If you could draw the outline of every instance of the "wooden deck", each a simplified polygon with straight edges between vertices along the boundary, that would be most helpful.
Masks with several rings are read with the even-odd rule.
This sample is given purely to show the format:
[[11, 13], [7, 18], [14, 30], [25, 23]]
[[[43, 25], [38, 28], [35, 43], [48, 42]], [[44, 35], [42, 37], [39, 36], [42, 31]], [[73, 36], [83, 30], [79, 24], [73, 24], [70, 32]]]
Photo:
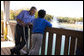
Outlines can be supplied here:
[[[11, 50], [14, 46], [14, 43], [11, 41], [1, 40], [1, 55], [10, 55], [11, 53], [10, 52], [10, 48]], [[24, 54], [21, 50], [21, 55], [25, 55]], [[23, 51], [27, 49], [25, 48], [24, 46]], [[14, 55], [16, 55], [15, 53]], [[3, 38], [2, 37], [2, 39], [3, 39]]]
[[10, 55], [10, 51], [11, 47], [7, 47], [5, 48], [1, 48], [1, 55]]
[[[10, 50], [12, 47], [8, 47], [4, 48], [1, 48], [1, 55], [10, 55], [10, 53], [11, 55]], [[22, 53], [21, 51], [21, 55], [24, 55], [23, 51]], [[16, 55], [15, 53], [14, 55]]]
[[1, 55], [10, 55], [11, 53], [10, 54], [10, 49], [14, 47], [14, 45], [11, 41], [7, 41], [2, 38], [1, 39]]

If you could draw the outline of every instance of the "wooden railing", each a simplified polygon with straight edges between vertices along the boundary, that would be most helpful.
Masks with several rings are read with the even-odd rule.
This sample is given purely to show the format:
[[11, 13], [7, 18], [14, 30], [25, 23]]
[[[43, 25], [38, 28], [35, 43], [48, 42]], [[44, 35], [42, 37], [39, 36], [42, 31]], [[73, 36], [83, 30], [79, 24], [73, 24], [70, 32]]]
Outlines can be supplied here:
[[[65, 35], [65, 44], [64, 51], [64, 55], [72, 55], [76, 55], [76, 50], [79, 49], [81, 53], [82, 51], [83, 53], [83, 32], [82, 31], [68, 30], [64, 29], [52, 28], [46, 28], [45, 31], [42, 45], [41, 50], [41, 55], [45, 55], [45, 48], [46, 36], [46, 32], [49, 32], [48, 41], [47, 55], [51, 55], [52, 53], [52, 46], [53, 38], [53, 34], [56, 34], [56, 38], [55, 47], [55, 55], [60, 55], [61, 45], [62, 35]], [[69, 54], [68, 53], [69, 45], [69, 41], [70, 43], [70, 47]], [[71, 42], [70, 40], [71, 37]]]
[[[68, 55], [69, 52], [69, 55], [75, 55], [76, 54], [76, 50], [79, 49], [80, 52], [83, 52], [83, 31], [76, 31], [76, 30], [67, 30], [67, 29], [50, 28], [48, 27], [45, 29], [45, 33], [44, 33], [43, 41], [42, 41], [43, 43], [42, 43], [42, 47], [41, 47], [41, 55], [45, 55], [45, 47], [46, 45], [45, 45], [46, 44], [46, 39], [47, 37], [46, 37], [47, 35], [46, 34], [47, 31], [50, 34], [48, 35], [48, 47], [47, 47], [47, 55], [52, 55], [52, 49], [53, 47], [52, 47], [52, 44], [53, 44], [53, 39], [55, 37], [54, 34], [56, 34], [56, 38], [55, 39], [56, 39], [56, 42], [55, 42], [55, 54], [54, 55], [60, 55], [60, 50], [61, 50], [61, 41], [62, 41], [62, 35], [64, 35], [65, 37], [64, 55]], [[10, 38], [13, 38], [14, 39], [15, 24], [16, 25], [16, 23], [11, 22], [8, 24], [8, 34]], [[31, 40], [30, 40], [30, 48], [31, 48], [31, 45], [32, 43], [31, 43]], [[1, 30], [3, 34], [3, 28], [1, 28]], [[31, 39], [31, 36], [30, 39]], [[69, 48], [69, 47], [71, 47]], [[1, 21], [2, 22], [2, 21]], [[54, 36], [54, 37], [53, 36]], [[71, 40], [70, 39], [71, 39]], [[69, 46], [70, 45], [70, 46]]]

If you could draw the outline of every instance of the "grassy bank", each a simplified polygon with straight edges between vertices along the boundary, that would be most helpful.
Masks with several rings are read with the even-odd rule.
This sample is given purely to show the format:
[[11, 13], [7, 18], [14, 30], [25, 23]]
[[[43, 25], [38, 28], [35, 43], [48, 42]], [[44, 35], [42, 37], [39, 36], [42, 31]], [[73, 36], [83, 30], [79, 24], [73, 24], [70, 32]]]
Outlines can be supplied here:
[[80, 30], [83, 30], [83, 25], [72, 24], [64, 23], [59, 23], [60, 25], [66, 27], [67, 28], [76, 29], [76, 28]]

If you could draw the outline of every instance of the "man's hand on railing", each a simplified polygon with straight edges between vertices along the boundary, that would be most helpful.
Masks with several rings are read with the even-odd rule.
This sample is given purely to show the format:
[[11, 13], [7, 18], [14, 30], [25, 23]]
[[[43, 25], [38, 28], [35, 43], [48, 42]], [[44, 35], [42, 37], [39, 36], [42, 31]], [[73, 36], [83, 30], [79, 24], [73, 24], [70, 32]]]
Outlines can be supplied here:
[[26, 26], [26, 25], [22, 20], [18, 19], [17, 18], [17, 22], [19, 22], [22, 26]]
[[28, 25], [31, 30], [33, 25], [33, 24], [29, 22], [27, 25]]
[[28, 25], [32, 25], [32, 23], [28, 22], [27, 26]]
[[20, 24], [23, 26], [27, 26], [26, 25], [24, 22]]

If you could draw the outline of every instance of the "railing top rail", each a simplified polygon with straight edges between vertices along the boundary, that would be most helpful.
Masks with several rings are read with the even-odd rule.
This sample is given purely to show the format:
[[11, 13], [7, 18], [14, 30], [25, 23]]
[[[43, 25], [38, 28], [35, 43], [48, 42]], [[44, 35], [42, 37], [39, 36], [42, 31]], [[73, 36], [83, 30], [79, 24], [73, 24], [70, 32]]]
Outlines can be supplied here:
[[47, 32], [55, 33], [63, 35], [76, 36], [80, 37], [78, 36], [83, 35], [83, 31], [72, 30], [59, 28], [52, 28], [48, 27], [44, 30]]

